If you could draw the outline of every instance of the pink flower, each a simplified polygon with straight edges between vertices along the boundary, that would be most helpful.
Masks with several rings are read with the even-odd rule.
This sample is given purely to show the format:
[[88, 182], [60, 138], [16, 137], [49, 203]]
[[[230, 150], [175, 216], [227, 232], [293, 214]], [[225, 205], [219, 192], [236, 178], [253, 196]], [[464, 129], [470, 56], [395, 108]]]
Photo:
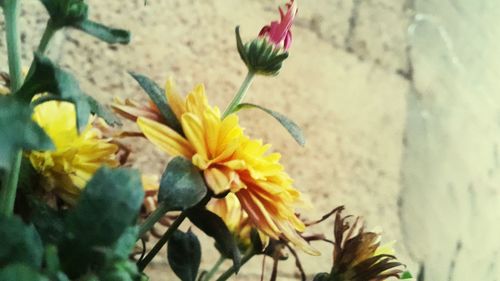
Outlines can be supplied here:
[[258, 36], [267, 37], [269, 41], [278, 47], [284, 47], [285, 51], [290, 47], [292, 40], [292, 34], [290, 30], [294, 19], [297, 12], [297, 6], [293, 0], [289, 3], [286, 4], [287, 10], [286, 15], [281, 8], [279, 8], [280, 16], [281, 17], [280, 22], [272, 21], [270, 25], [267, 25], [262, 28]]

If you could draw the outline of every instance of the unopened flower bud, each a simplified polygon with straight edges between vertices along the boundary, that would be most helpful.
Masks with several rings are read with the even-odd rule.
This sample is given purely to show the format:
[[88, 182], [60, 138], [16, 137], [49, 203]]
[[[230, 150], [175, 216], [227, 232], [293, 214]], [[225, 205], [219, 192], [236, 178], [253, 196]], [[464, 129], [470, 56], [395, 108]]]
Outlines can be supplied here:
[[242, 59], [247, 66], [249, 70], [257, 74], [266, 75], [277, 75], [281, 69], [283, 61], [288, 57], [288, 49], [290, 48], [292, 40], [291, 27], [297, 11], [296, 3], [292, 0], [287, 6], [288, 10], [285, 14], [280, 7], [279, 10], [281, 18], [280, 21], [273, 21], [268, 25], [264, 26], [261, 30], [257, 38], [244, 44], [241, 39], [239, 32], [239, 27], [236, 28], [236, 38], [238, 51]]

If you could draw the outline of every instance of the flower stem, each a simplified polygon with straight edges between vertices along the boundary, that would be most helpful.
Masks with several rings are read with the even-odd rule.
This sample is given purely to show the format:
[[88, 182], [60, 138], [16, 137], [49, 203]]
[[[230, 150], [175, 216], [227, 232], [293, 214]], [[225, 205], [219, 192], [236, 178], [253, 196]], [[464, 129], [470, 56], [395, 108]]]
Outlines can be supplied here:
[[19, 150], [16, 154], [13, 160], [12, 165], [10, 172], [5, 179], [5, 184], [0, 191], [0, 214], [9, 217], [13, 214], [13, 212], [16, 195], [18, 181], [22, 157], [22, 151]]
[[44, 54], [54, 34], [57, 32], [58, 28], [54, 25], [52, 20], [50, 19], [49, 19], [41, 39], [38, 46], [37, 51], [38, 52], [42, 54]]
[[145, 233], [149, 231], [155, 224], [157, 222], [163, 217], [168, 210], [167, 206], [162, 202], [157, 207], [148, 217], [142, 224], [140, 227], [139, 232], [138, 238], [142, 237]]
[[203, 279], [205, 281], [209, 281], [218, 270], [224, 261], [225, 259], [225, 257], [221, 255], [210, 271], [207, 273]]
[[[22, 79], [19, 45], [20, 45], [20, 39], [18, 30], [19, 2], [18, 0], [5, 0], [3, 8], [5, 23], [8, 59], [11, 93], [15, 92], [22, 86]], [[7, 216], [12, 216], [17, 188], [22, 157], [22, 151], [20, 150], [15, 153], [13, 160], [11, 169], [5, 176], [3, 180], [3, 185], [0, 191], [0, 214]]]
[[[232, 275], [236, 273], [236, 268], [234, 265], [230, 268], [219, 277], [216, 281], [224, 281], [231, 277]], [[255, 250], [252, 249], [246, 253], [243, 258], [242, 258], [240, 267], [241, 267], [245, 264], [252, 258], [257, 254]]]
[[13, 93], [18, 90], [21, 86], [22, 82], [22, 77], [19, 46], [20, 44], [20, 38], [18, 30], [19, 6], [19, 0], [5, 0], [3, 9], [4, 13], [6, 33], [8, 59], [9, 71], [11, 87], [11, 92]]
[[187, 211], [183, 211], [179, 216], [172, 224], [165, 233], [160, 239], [146, 256], [140, 261], [139, 261], [137, 265], [140, 272], [141, 271], [142, 272], [145, 268], [152, 260], [160, 250], [168, 241], [169, 239], [172, 235], [177, 229], [187, 216]]
[[234, 112], [237, 108], [237, 106], [241, 103], [245, 96], [247, 91], [251, 84], [255, 75], [254, 71], [249, 70], [243, 82], [235, 96], [229, 105], [226, 109], [223, 115], [223, 118]]

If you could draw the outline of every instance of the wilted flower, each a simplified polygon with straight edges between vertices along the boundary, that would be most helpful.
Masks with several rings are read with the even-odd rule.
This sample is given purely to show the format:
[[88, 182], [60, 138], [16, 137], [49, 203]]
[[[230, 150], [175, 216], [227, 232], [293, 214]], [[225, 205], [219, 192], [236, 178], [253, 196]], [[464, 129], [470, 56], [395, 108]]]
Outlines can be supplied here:
[[114, 167], [119, 164], [116, 155], [119, 146], [110, 142], [109, 138], [104, 138], [102, 132], [92, 123], [103, 121], [95, 117], [90, 118], [84, 130], [79, 135], [76, 125], [76, 115], [75, 108], [72, 103], [56, 101], [49, 101], [36, 106], [34, 110], [33, 118], [45, 131], [52, 140], [56, 149], [52, 151], [30, 151], [27, 155], [35, 170], [43, 176], [45, 190], [56, 194], [68, 204], [74, 204], [85, 184], [100, 167], [104, 165]]
[[364, 226], [359, 217], [352, 222], [349, 217], [342, 217], [340, 210], [336, 215], [334, 230], [334, 240], [333, 267], [330, 274], [324, 273], [316, 275], [315, 280], [363, 281], [380, 281], [385, 280], [391, 277], [398, 277], [402, 272], [403, 265], [393, 255], [394, 251], [389, 244], [382, 246], [380, 244], [381, 237], [379, 233], [365, 231]]
[[[283, 166], [279, 163], [280, 155], [276, 153], [267, 153], [270, 147], [257, 140], [252, 140], [244, 135], [236, 114], [231, 114], [222, 119], [218, 108], [209, 106], [203, 85], [199, 85], [190, 93], [185, 100], [175, 92], [173, 84], [170, 80], [166, 88], [167, 100], [182, 126], [183, 136], [163, 123], [146, 117], [137, 116], [137, 123], [143, 134], [159, 148], [172, 156], [182, 156], [188, 159], [203, 172], [206, 182], [215, 195], [223, 195], [228, 192], [234, 193], [248, 216], [250, 223], [273, 239], [279, 239], [283, 235], [287, 239], [309, 253], [315, 254], [319, 253], [296, 233], [305, 230], [305, 225], [295, 216], [294, 209], [301, 201], [300, 194], [292, 185], [292, 180], [284, 171]], [[128, 111], [129, 116], [137, 113], [137, 111]]]
[[281, 7], [279, 8], [280, 16], [280, 21], [273, 21], [268, 25], [264, 26], [260, 31], [259, 36], [267, 39], [278, 48], [282, 47], [287, 51], [291, 45], [292, 41], [292, 37], [291, 28], [296, 14], [298, 10], [295, 2], [292, 0], [286, 4], [287, 8], [286, 15], [283, 11]]

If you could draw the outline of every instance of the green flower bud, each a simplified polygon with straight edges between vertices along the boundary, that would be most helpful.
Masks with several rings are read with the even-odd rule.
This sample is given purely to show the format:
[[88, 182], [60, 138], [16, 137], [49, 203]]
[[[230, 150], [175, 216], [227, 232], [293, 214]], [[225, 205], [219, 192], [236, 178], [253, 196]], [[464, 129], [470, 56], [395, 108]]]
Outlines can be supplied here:
[[239, 27], [236, 27], [236, 34], [237, 48], [241, 58], [248, 68], [251, 71], [257, 74], [269, 76], [274, 76], [278, 74], [282, 66], [283, 61], [288, 57], [288, 52], [272, 43], [265, 37], [259, 37], [247, 43], [243, 44], [239, 31]]

